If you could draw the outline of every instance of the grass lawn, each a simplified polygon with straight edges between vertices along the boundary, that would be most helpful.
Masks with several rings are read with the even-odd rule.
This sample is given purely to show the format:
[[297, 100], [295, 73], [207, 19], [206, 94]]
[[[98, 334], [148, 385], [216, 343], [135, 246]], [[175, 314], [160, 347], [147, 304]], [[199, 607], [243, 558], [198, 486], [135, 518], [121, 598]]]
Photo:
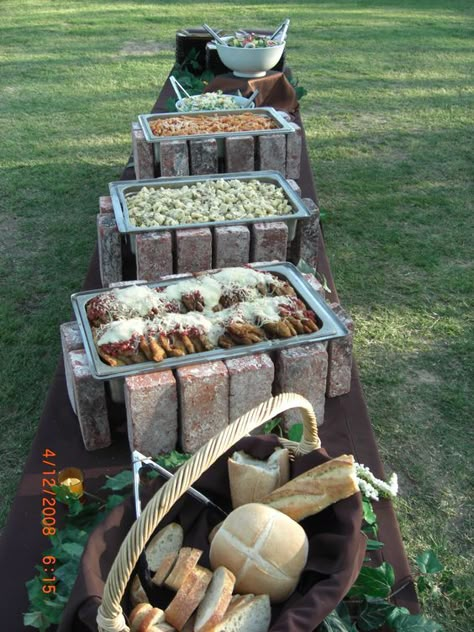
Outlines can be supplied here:
[[58, 326], [71, 318], [69, 295], [80, 288], [94, 245], [98, 196], [107, 194], [107, 183], [117, 178], [130, 152], [130, 124], [140, 112], [148, 112], [174, 60], [174, 39], [177, 28], [208, 23], [216, 27], [272, 27], [289, 15], [292, 20], [287, 58], [301, 84], [310, 91], [301, 104], [325, 225], [327, 247], [340, 297], [357, 324], [356, 351], [369, 410], [387, 472], [398, 471], [402, 491], [396, 506], [406, 548], [411, 561], [424, 549], [434, 549], [445, 567], [436, 590], [424, 595], [424, 611], [444, 625], [446, 632], [465, 632], [472, 628], [473, 542], [473, 489], [471, 401], [473, 365], [472, 174], [473, 122], [473, 5], [469, 0], [365, 0], [241, 2], [139, 1], [3, 0], [0, 27], [0, 217], [1, 221], [0, 304], [1, 331], [0, 404], [2, 521], [6, 518], [37, 424], [60, 350]]

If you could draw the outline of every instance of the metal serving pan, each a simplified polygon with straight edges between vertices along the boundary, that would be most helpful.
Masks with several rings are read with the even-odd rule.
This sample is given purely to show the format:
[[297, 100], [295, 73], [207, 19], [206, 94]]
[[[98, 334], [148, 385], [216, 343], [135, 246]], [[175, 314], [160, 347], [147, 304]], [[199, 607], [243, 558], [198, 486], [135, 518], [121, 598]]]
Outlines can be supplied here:
[[[296, 220], [311, 215], [300, 197], [295, 192], [281, 173], [275, 170], [259, 171], [204, 175], [138, 180], [109, 182], [109, 189], [118, 230], [122, 233], [128, 234], [163, 230], [167, 231], [175, 229], [245, 224], [272, 221], [285, 221], [288, 225], [289, 239], [293, 239], [296, 226]], [[180, 188], [185, 185], [193, 184], [204, 181], [229, 180], [233, 179], [244, 180], [258, 180], [262, 182], [270, 183], [282, 189], [293, 210], [290, 214], [216, 221], [191, 223], [168, 226], [139, 227], [132, 225], [129, 215], [126, 194], [136, 192], [145, 187], [157, 189], [164, 187]]]
[[160, 143], [161, 141], [178, 140], [193, 140], [211, 138], [221, 138], [245, 136], [257, 136], [278, 133], [282, 133], [286, 134], [295, 132], [294, 128], [272, 107], [261, 107], [250, 110], [253, 115], [259, 115], [271, 118], [278, 127], [266, 130], [256, 130], [233, 132], [210, 132], [198, 134], [188, 134], [168, 136], [155, 136], [151, 130], [150, 123], [156, 120], [179, 117], [194, 117], [214, 115], [219, 116], [228, 116], [234, 114], [242, 114], [243, 110], [239, 109], [212, 111], [180, 112], [172, 112], [157, 114], [142, 114], [138, 116], [139, 123], [141, 127], [147, 142], [154, 143]]
[[[227, 349], [220, 348], [179, 357], [168, 358], [158, 363], [152, 361], [117, 367], [108, 366], [99, 356], [92, 338], [92, 331], [88, 321], [85, 307], [88, 301], [98, 295], [104, 293], [104, 289], [76, 293], [71, 296], [72, 305], [79, 325], [92, 375], [97, 379], [104, 380], [174, 368], [208, 361], [221, 360], [292, 347], [315, 341], [326, 341], [342, 337], [348, 334], [348, 330], [319, 294], [312, 288], [293, 264], [285, 262], [272, 264], [255, 264], [253, 269], [274, 273], [289, 282], [295, 290], [298, 296], [317, 316], [319, 331], [310, 334], [298, 335], [291, 338], [266, 341], [247, 346], [238, 346]], [[150, 287], [165, 287], [180, 281], [179, 279], [147, 284]]]

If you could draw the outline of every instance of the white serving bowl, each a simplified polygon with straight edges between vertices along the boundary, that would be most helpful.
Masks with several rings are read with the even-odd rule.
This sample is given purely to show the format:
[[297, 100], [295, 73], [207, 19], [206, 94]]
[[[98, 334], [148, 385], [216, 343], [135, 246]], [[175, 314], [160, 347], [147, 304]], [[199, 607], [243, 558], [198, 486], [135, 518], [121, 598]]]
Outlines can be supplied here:
[[[196, 97], [203, 95], [193, 95], [193, 96], [184, 98], [176, 101], [176, 109], [180, 112], [205, 111], [212, 111], [211, 108], [193, 107], [190, 109], [186, 106], [190, 103], [189, 99], [196, 101]], [[235, 104], [235, 109], [245, 108], [247, 103], [248, 99], [247, 97], [241, 97], [233, 95], [221, 95], [232, 97]], [[253, 101], [247, 108], [255, 108], [255, 103]], [[225, 109], [216, 108], [222, 111]]]
[[[234, 76], [247, 78], [260, 77], [265, 76], [267, 71], [274, 67], [279, 61], [284, 51], [286, 42], [274, 46], [250, 48], [245, 48], [222, 45], [215, 41], [215, 46], [217, 50], [219, 57], [223, 64], [233, 71]], [[229, 40], [225, 36], [223, 40]]]

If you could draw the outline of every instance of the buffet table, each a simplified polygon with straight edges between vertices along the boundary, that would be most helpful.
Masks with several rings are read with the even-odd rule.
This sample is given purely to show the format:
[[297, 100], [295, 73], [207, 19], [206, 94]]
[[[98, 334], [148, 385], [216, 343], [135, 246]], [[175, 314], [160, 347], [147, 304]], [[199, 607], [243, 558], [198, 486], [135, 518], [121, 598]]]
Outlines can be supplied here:
[[[0, 540], [0, 557], [4, 572], [5, 592], [0, 605], [2, 629], [12, 632], [23, 630], [23, 614], [28, 608], [25, 584], [35, 573], [34, 567], [40, 563], [42, 553], [49, 545], [41, 530], [42, 462], [44, 450], [54, 451], [57, 471], [70, 465], [83, 469], [85, 486], [88, 492], [95, 493], [103, 485], [105, 474], [112, 475], [130, 466], [130, 456], [126, 434], [125, 412], [119, 405], [111, 411], [113, 442], [109, 448], [91, 452], [85, 451], [77, 420], [68, 400], [63, 362], [61, 357], [52, 382], [38, 428], [8, 520]], [[320, 428], [321, 443], [328, 453], [335, 456], [345, 452], [354, 454], [356, 461], [369, 467], [377, 477], [385, 477], [364, 399], [356, 365], [353, 366], [350, 394], [326, 400], [325, 423]], [[375, 564], [386, 561], [393, 565], [396, 577], [394, 601], [415, 613], [419, 610], [392, 503], [386, 499], [375, 504], [379, 527], [379, 539], [385, 543], [383, 550], [372, 553]], [[316, 193], [304, 140], [299, 183], [304, 197], [316, 198]], [[96, 248], [82, 289], [100, 288], [99, 267]], [[336, 300], [337, 296], [323, 242], [321, 242], [319, 272], [324, 274], [332, 290], [331, 300]], [[154, 107], [153, 112], [165, 111], [165, 102], [173, 94], [168, 81]], [[129, 179], [134, 177], [133, 166], [129, 163], [121, 178]], [[58, 522], [59, 526], [62, 508], [58, 507]]]

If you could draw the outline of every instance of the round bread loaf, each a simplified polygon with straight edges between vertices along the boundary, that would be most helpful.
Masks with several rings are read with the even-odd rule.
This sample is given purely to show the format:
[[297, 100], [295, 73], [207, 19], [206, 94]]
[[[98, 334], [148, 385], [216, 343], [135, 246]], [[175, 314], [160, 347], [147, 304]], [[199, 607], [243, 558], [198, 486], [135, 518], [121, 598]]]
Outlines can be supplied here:
[[286, 600], [296, 587], [301, 573], [306, 564], [308, 552], [308, 541], [304, 529], [292, 519], [278, 511], [258, 503], [250, 503], [234, 510], [224, 521], [211, 542], [210, 561], [213, 569], [223, 565], [236, 576], [235, 592], [240, 593], [268, 594], [273, 604]]

